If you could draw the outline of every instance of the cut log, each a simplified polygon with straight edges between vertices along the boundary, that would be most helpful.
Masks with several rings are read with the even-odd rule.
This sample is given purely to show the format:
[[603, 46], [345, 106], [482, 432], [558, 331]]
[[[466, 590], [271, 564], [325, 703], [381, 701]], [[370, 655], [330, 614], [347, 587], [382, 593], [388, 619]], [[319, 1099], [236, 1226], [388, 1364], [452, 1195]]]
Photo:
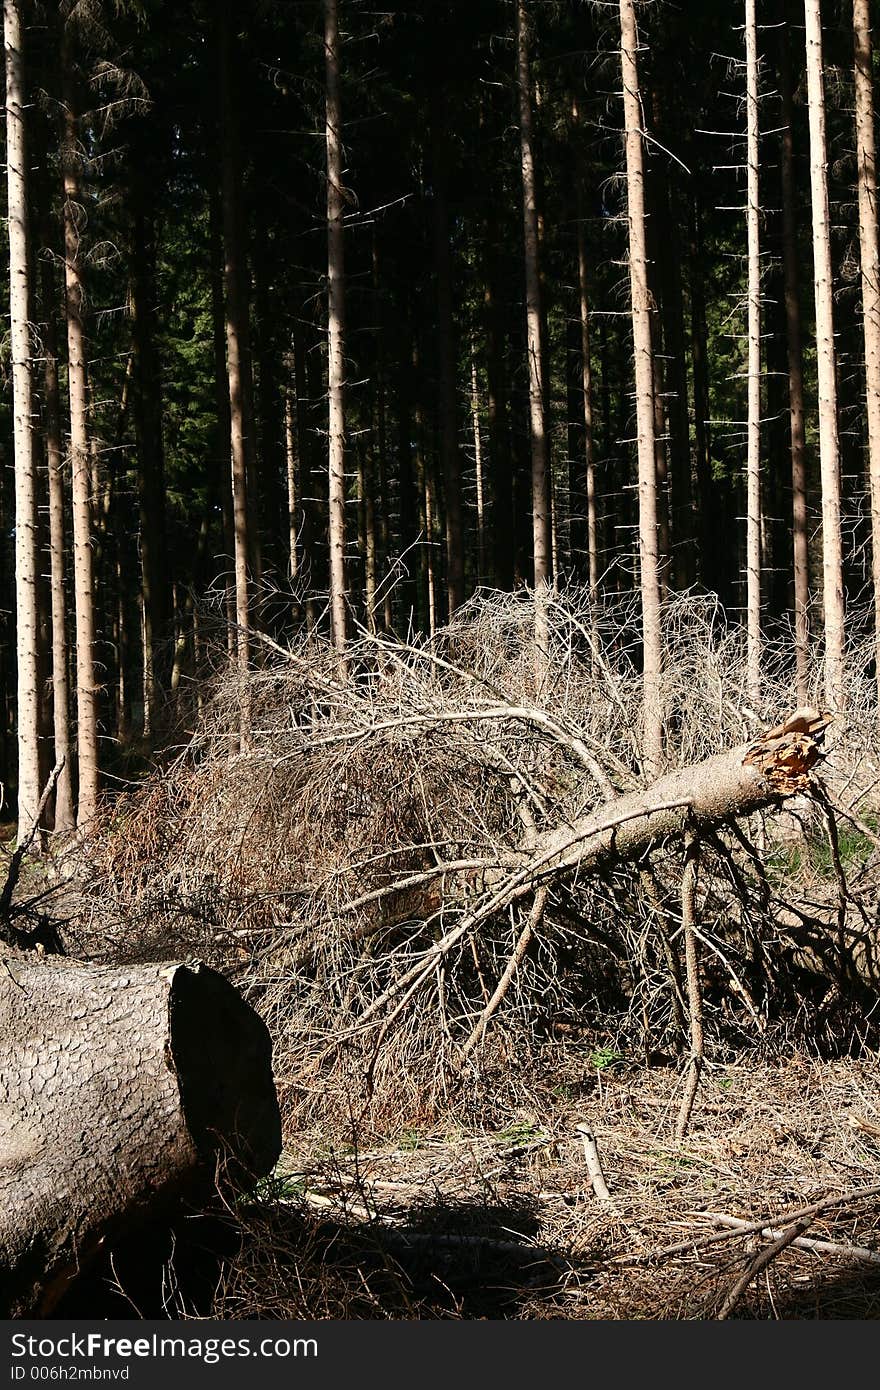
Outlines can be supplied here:
[[280, 1117], [272, 1074], [270, 1037], [261, 1019], [226, 979], [202, 965], [141, 965], [99, 968], [5, 952], [0, 958], [0, 1318], [48, 1312], [77, 1273], [107, 1239], [166, 1208], [174, 1198], [220, 1179], [240, 1186], [270, 1172], [281, 1148]]

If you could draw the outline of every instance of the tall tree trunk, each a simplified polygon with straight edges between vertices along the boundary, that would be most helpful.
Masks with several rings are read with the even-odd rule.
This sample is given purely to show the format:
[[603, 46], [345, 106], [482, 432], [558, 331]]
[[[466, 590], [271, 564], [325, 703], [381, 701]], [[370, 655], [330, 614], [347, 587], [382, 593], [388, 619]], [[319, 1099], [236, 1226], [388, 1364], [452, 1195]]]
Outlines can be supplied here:
[[317, 622], [317, 605], [314, 595], [314, 539], [317, 529], [314, 514], [314, 501], [312, 495], [312, 464], [311, 441], [307, 427], [306, 411], [308, 395], [306, 363], [306, 346], [303, 330], [295, 316], [292, 331], [293, 372], [296, 401], [296, 435], [300, 504], [300, 552], [298, 565], [304, 596], [306, 623], [310, 632]]
[[516, 18], [517, 66], [524, 236], [532, 494], [533, 542], [533, 570], [536, 610], [536, 682], [539, 692], [545, 681], [548, 656], [548, 625], [545, 596], [541, 593], [551, 579], [550, 465], [544, 390], [545, 368], [542, 326], [537, 200], [529, 52], [529, 21], [526, 0], [517, 0]]
[[[53, 731], [55, 762], [64, 764], [55, 786], [54, 828], [57, 833], [74, 829], [75, 821], [72, 790], [67, 628], [65, 582], [65, 496], [60, 394], [58, 377], [57, 308], [53, 263], [45, 255], [41, 260], [41, 291], [44, 326], [44, 356], [45, 436], [49, 492], [50, 580], [52, 624], [52, 693]], [[49, 226], [44, 225], [42, 240], [49, 246]]]
[[[582, 385], [582, 409], [584, 429], [584, 469], [587, 521], [587, 543], [590, 598], [595, 602], [598, 586], [598, 539], [593, 418], [592, 377], [590, 333], [589, 277], [587, 259], [585, 220], [583, 214], [583, 196], [578, 188], [577, 245], [578, 273], [578, 300], [579, 306]], [[576, 107], [573, 115], [577, 119]]]
[[431, 141], [433, 184], [433, 220], [434, 264], [437, 288], [437, 345], [439, 376], [439, 436], [442, 476], [445, 496], [445, 535], [448, 615], [452, 615], [465, 599], [464, 544], [461, 492], [461, 467], [459, 454], [456, 381], [456, 358], [453, 311], [453, 280], [448, 201], [447, 117], [442, 87], [432, 87]]
[[80, 251], [85, 214], [80, 202], [76, 88], [69, 34], [65, 31], [62, 47], [64, 102], [62, 135], [63, 211], [65, 249], [65, 271], [73, 509], [74, 581], [76, 632], [78, 786], [77, 825], [82, 828], [92, 817], [97, 807], [99, 767], [97, 735], [97, 690], [95, 681], [94, 648], [95, 633], [90, 454], [87, 361], [84, 327], [85, 295]]
[[[660, 231], [655, 240], [663, 333], [669, 486], [669, 508], [672, 545], [671, 581], [678, 590], [688, 588], [695, 580], [696, 553], [688, 403], [688, 387], [685, 343], [681, 248], [678, 242], [678, 207], [666, 159], [656, 161], [653, 173], [654, 213]], [[664, 120], [665, 102], [659, 87], [655, 87], [653, 98], [655, 126], [665, 144]]]
[[[376, 486], [378, 541], [381, 548], [381, 562], [388, 568], [390, 557], [390, 503], [388, 483], [387, 394], [387, 378], [385, 358], [386, 327], [384, 309], [384, 297], [381, 290], [379, 239], [374, 225], [372, 240], [372, 286], [373, 308], [377, 328], [374, 437], [377, 469]], [[393, 629], [392, 586], [386, 577], [382, 593], [382, 626], [387, 633]]]
[[756, 0], [745, 0], [745, 37], [747, 92], [747, 208], [748, 309], [747, 474], [747, 677], [750, 700], [755, 707], [759, 707], [761, 692], [761, 487], [760, 464], [761, 436], [761, 306], [758, 71]]
[[662, 649], [658, 564], [657, 496], [655, 451], [654, 400], [650, 310], [647, 278], [642, 130], [637, 58], [638, 41], [633, 0], [620, 0], [621, 52], [625, 126], [630, 265], [637, 422], [639, 526], [639, 546], [643, 639], [644, 763], [649, 777], [658, 775], [662, 760], [663, 715], [661, 691]]
[[872, 565], [875, 617], [875, 663], [878, 694], [877, 711], [880, 721], [880, 253], [878, 249], [877, 180], [869, 0], [853, 0], [853, 19], [855, 67], [856, 123], [862, 303], [867, 407], [868, 457], [872, 527]]
[[780, 75], [782, 107], [781, 169], [782, 239], [789, 395], [791, 474], [792, 482], [792, 516], [796, 681], [798, 704], [807, 702], [809, 678], [809, 560], [804, 382], [797, 246], [794, 159], [792, 78], [790, 52], [791, 27], [787, 20], [781, 31], [780, 54]]
[[23, 37], [19, 0], [3, 0], [6, 89], [8, 219], [15, 484], [15, 569], [17, 672], [18, 820], [19, 842], [30, 832], [40, 799], [39, 736], [39, 669], [37, 477], [30, 329], [31, 284], [30, 273], [28, 165], [24, 114], [26, 103]]
[[480, 586], [485, 580], [485, 488], [479, 388], [476, 354], [472, 344], [471, 353], [471, 412], [474, 447], [476, 504], [477, 522], [477, 582]]
[[493, 503], [493, 543], [491, 547], [491, 579], [501, 590], [511, 590], [514, 584], [515, 546], [511, 543], [514, 527], [513, 482], [513, 463], [510, 444], [509, 406], [505, 368], [503, 317], [501, 302], [503, 280], [500, 273], [497, 240], [497, 211], [493, 201], [487, 214], [486, 240], [488, 245], [484, 295], [487, 329], [487, 353], [486, 357], [489, 470]]
[[246, 297], [244, 283], [245, 269], [241, 246], [239, 204], [241, 182], [238, 113], [233, 108], [231, 57], [231, 18], [229, 5], [222, 6], [219, 41], [222, 171], [222, 213], [226, 310], [226, 353], [229, 396], [236, 617], [236, 644], [238, 668], [242, 679], [240, 726], [240, 744], [245, 749], [250, 740], [250, 709], [248, 692], [250, 611], [248, 585], [249, 533], [248, 498], [249, 454], [252, 443], [249, 425], [245, 376], [249, 369], [246, 346]]
[[227, 630], [227, 651], [230, 665], [237, 660], [235, 558], [235, 538], [232, 503], [230, 397], [226, 357], [226, 322], [224, 298], [224, 262], [221, 207], [217, 193], [212, 191], [209, 202], [209, 222], [211, 265], [211, 309], [215, 407], [217, 424], [218, 455], [213, 490], [219, 494], [222, 520], [224, 561], [224, 602]]
[[337, 0], [324, 0], [324, 43], [325, 47], [328, 275], [329, 520], [330, 582], [330, 608], [332, 641], [341, 658], [345, 652], [347, 632], [347, 599], [345, 557], [345, 412], [344, 309], [345, 305], [342, 161], [342, 128]]
[[295, 369], [293, 353], [285, 356], [285, 377], [283, 389], [285, 468], [287, 486], [288, 542], [288, 577], [295, 583], [299, 574], [299, 553], [300, 519], [302, 511], [296, 426], [297, 405], [295, 387]]
[[820, 0], [805, 0], [807, 79], [810, 138], [810, 161], [819, 409], [819, 435], [823, 528], [823, 594], [825, 649], [825, 698], [832, 711], [845, 708], [844, 640], [845, 634], [840, 515], [840, 473], [836, 370], [833, 321], [833, 295], [823, 73], [823, 61]]
[[166, 551], [164, 459], [161, 384], [155, 337], [157, 303], [155, 229], [148, 188], [144, 186], [144, 164], [134, 170], [132, 193], [132, 273], [130, 296], [132, 323], [133, 402], [137, 456], [137, 482], [143, 628], [143, 673], [144, 735], [155, 732], [161, 684], [161, 649], [166, 638], [169, 613], [168, 590], [168, 560]]

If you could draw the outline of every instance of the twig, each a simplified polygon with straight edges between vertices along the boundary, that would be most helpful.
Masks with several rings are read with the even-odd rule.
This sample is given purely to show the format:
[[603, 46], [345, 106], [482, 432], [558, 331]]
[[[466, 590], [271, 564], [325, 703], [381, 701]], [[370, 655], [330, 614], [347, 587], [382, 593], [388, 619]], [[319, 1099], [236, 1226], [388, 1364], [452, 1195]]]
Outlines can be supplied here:
[[[792, 1242], [793, 1246], [813, 1252], [834, 1254], [868, 1263], [880, 1264], [880, 1252], [869, 1248], [811, 1237], [798, 1236]], [[706, 1213], [716, 1224], [742, 1231], [752, 1224], [742, 1219], [722, 1213]], [[766, 1239], [777, 1239], [782, 1233], [779, 1228], [764, 1226], [757, 1234]]]
[[704, 1059], [704, 1041], [702, 1001], [699, 973], [699, 957], [695, 927], [696, 919], [696, 887], [700, 848], [699, 837], [690, 831], [686, 838], [685, 862], [682, 875], [681, 894], [691, 1038], [691, 1059], [687, 1085], [678, 1114], [675, 1131], [676, 1143], [682, 1141], [690, 1119], [698, 1087]]
[[731, 1288], [725, 1298], [716, 1316], [716, 1320], [726, 1320], [753, 1279], [759, 1274], [786, 1248], [792, 1244], [807, 1230], [814, 1219], [813, 1215], [807, 1215], [794, 1222], [780, 1233], [771, 1245], [767, 1246], [754, 1257], [744, 1272]]
[[585, 1123], [579, 1123], [576, 1128], [582, 1138], [585, 1161], [592, 1185], [593, 1193], [599, 1203], [610, 1203], [612, 1199], [606, 1182], [599, 1155], [596, 1138], [590, 1126]]
[[548, 894], [547, 886], [543, 886], [537, 890], [529, 917], [494, 991], [484, 1008], [475, 1026], [461, 1051], [460, 1064], [464, 1061], [475, 1047], [484, 1039], [488, 1024], [500, 1006], [523, 959], [544, 912]]
[[[775, 1218], [764, 1216], [758, 1220], [745, 1223], [741, 1228], [724, 1230], [700, 1237], [695, 1237], [649, 1251], [610, 1257], [608, 1262], [617, 1265], [629, 1265], [646, 1263], [678, 1254], [693, 1252], [729, 1240], [738, 1236], [757, 1233], [769, 1225], [779, 1225], [780, 1216]], [[880, 1196], [880, 1183], [863, 1188], [850, 1190], [788, 1214], [786, 1219], [790, 1222], [806, 1217], [814, 1218], [829, 1210], [856, 1204], [861, 1201]]]

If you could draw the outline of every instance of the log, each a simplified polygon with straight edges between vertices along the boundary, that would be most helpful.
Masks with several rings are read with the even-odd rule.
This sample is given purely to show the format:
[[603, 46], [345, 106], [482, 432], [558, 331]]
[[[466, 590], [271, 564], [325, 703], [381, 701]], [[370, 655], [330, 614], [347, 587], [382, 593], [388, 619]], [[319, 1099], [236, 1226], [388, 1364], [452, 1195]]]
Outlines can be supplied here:
[[280, 1117], [272, 1074], [270, 1036], [261, 1019], [227, 980], [203, 965], [86, 966], [5, 951], [0, 956], [0, 1318], [47, 1314], [71, 1281], [105, 1241], [220, 1180], [240, 1187], [271, 1171], [281, 1149]]

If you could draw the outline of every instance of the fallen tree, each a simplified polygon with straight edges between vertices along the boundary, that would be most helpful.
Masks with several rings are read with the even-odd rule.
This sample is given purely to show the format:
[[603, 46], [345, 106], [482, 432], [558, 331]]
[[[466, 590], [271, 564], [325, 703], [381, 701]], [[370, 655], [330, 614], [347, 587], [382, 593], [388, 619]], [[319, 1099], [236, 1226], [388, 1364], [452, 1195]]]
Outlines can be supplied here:
[[249, 1183], [271, 1170], [281, 1148], [280, 1118], [272, 1075], [270, 1036], [259, 1017], [223, 977], [202, 965], [93, 967], [33, 956], [0, 947], [0, 1317], [49, 1312], [69, 1283], [108, 1238], [164, 1210], [173, 1200], [220, 1180], [235, 1185]]
[[750, 707], [737, 627], [727, 628], [706, 600], [683, 598], [665, 608], [668, 773], [644, 787], [637, 613], [579, 608], [569, 594], [551, 598], [552, 680], [536, 702], [530, 645], [534, 615], [527, 597], [493, 595], [474, 601], [431, 646], [368, 635], [349, 651], [349, 677], [342, 680], [333, 651], [314, 636], [285, 651], [267, 642], [265, 664], [247, 680], [255, 737], [247, 751], [230, 761], [229, 740], [245, 696], [238, 681], [221, 677], [192, 738], [171, 767], [119, 801], [91, 838], [78, 887], [77, 929], [96, 951], [205, 955], [245, 981], [274, 1035], [286, 1082], [281, 1102], [302, 1122], [344, 1120], [369, 1092], [370, 1115], [417, 1116], [451, 1101], [450, 1080], [470, 1057], [468, 1084], [516, 1087], [516, 1069], [539, 1069], [548, 1049], [570, 1036], [621, 1051], [676, 1058], [688, 1044], [689, 990], [682, 889], [686, 841], [699, 838], [700, 880], [692, 931], [702, 948], [706, 1046], [791, 1046], [823, 1029], [843, 1037], [852, 1011], [865, 1005], [847, 985], [851, 963], [862, 982], [873, 920], [864, 920], [880, 870], [867, 833], [853, 825], [843, 852], [844, 885], [831, 843], [833, 813], [872, 818], [872, 729], [854, 704], [834, 729], [834, 756], [816, 777], [826, 720], [817, 709], [802, 709], [762, 735], [760, 726], [786, 709], [790, 686], [784, 671], [760, 712]]

